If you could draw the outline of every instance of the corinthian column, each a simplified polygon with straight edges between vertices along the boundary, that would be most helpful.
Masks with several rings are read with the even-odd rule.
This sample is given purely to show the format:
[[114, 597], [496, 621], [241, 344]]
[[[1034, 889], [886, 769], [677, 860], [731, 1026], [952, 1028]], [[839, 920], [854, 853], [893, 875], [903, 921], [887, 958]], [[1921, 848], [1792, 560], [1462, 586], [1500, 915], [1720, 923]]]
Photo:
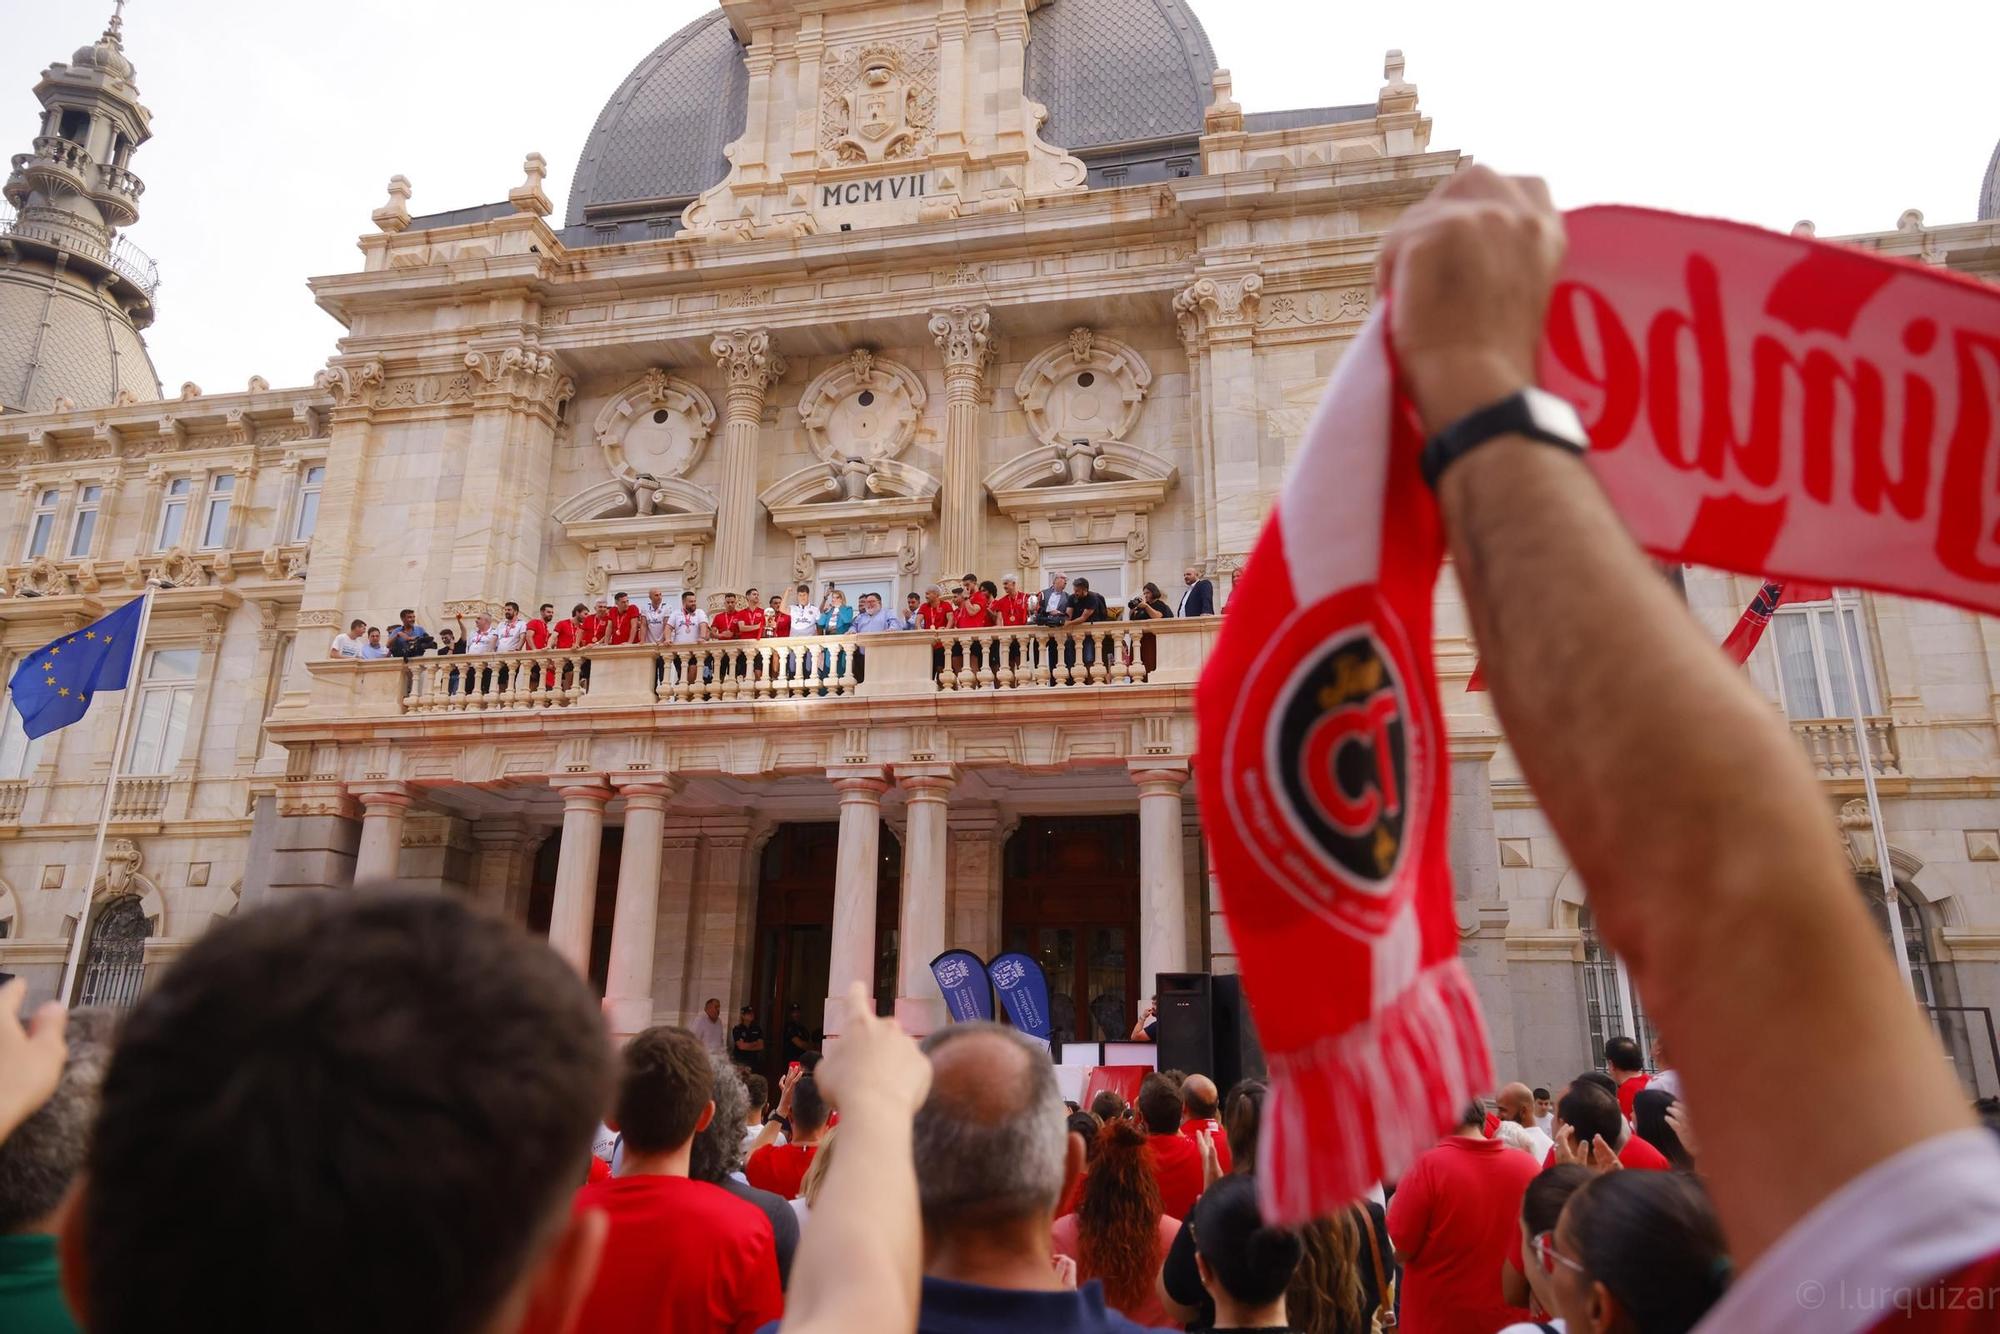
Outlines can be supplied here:
[[943, 354], [946, 392], [941, 531], [941, 556], [947, 580], [981, 568], [985, 506], [981, 480], [978, 408], [985, 370], [993, 354], [990, 313], [986, 308], [960, 305], [934, 312], [928, 327]]
[[751, 565], [758, 528], [757, 503], [757, 448], [759, 429], [769, 388], [785, 374], [786, 364], [767, 331], [737, 330], [715, 336], [710, 349], [728, 380], [723, 439], [723, 475], [717, 520], [715, 558], [710, 579], [710, 604], [719, 606], [723, 591], [740, 592], [751, 583]]

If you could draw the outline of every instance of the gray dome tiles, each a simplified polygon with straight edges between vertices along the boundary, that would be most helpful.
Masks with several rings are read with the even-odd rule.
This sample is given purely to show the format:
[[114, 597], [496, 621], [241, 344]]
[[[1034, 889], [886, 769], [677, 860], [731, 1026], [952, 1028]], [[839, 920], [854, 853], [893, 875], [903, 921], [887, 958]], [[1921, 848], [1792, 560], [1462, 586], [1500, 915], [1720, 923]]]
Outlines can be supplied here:
[[1997, 144], [1985, 176], [1976, 217], [1980, 221], [2000, 220], [2000, 145]]
[[[1027, 96], [1049, 108], [1041, 139], [1070, 150], [1199, 134], [1216, 62], [1206, 34], [1184, 0], [1045, 0], [1031, 17], [1024, 75]], [[748, 80], [743, 54], [721, 10], [716, 10], [687, 25], [649, 54], [622, 83], [603, 109], [587, 141], [570, 192], [565, 224], [578, 227], [592, 208], [691, 198], [726, 178], [729, 166], [722, 150], [745, 129]]]

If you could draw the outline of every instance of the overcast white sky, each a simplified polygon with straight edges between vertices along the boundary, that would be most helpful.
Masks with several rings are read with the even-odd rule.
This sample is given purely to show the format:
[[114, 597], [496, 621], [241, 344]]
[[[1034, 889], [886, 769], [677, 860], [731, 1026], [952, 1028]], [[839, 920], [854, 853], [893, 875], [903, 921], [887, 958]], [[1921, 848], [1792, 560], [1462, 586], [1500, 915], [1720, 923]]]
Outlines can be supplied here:
[[[1371, 100], [1380, 84], [1383, 51], [1400, 46], [1434, 127], [1433, 148], [1456, 147], [1502, 169], [1547, 175], [1561, 203], [1637, 202], [1785, 227], [1811, 217], [1823, 235], [1890, 228], [1904, 208], [1920, 207], [1932, 223], [1972, 218], [1980, 180], [2000, 134], [1995, 59], [2000, 53], [2000, 2], [1945, 0], [1907, 9], [1872, 7], [1858, 24], [1833, 5], [1700, 0], [1645, 6], [1583, 2], [1194, 0], [1221, 64], [1233, 71], [1237, 99], [1250, 111]], [[525, 0], [348, 0], [335, 7], [256, 0], [130, 0], [125, 39], [157, 136], [133, 161], [149, 188], [133, 239], [158, 259], [165, 277], [149, 342], [168, 393], [190, 378], [211, 392], [238, 389], [255, 373], [278, 385], [303, 384], [331, 353], [340, 326], [313, 305], [304, 279], [355, 267], [355, 243], [395, 172], [414, 182], [413, 210], [424, 213], [504, 198], [529, 150], [544, 153], [559, 214], [584, 140], [603, 103], [638, 60], [712, 0], [592, 0], [556, 6]], [[111, 0], [0, 0], [0, 158], [25, 150], [36, 131], [35, 77], [102, 29]]]

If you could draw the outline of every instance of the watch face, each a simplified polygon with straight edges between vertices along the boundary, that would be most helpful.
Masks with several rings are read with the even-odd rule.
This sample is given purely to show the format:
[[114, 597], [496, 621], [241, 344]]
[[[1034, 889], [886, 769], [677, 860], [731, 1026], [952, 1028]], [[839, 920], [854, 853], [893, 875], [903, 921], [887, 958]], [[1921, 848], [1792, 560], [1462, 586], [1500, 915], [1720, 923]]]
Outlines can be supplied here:
[[1590, 442], [1579, 415], [1571, 403], [1560, 396], [1538, 388], [1530, 388], [1523, 391], [1523, 400], [1537, 429], [1548, 434], [1573, 442], [1579, 449], [1587, 449]]

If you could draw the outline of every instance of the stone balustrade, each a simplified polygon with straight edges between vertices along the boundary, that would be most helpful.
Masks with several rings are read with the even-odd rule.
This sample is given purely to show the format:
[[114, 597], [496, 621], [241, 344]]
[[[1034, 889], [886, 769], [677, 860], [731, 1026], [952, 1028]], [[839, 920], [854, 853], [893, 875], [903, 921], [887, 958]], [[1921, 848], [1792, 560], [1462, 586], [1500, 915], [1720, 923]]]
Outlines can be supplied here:
[[1026, 627], [978, 630], [914, 631], [686, 645], [593, 646], [587, 649], [358, 662], [327, 660], [307, 664], [314, 681], [309, 717], [330, 720], [360, 720], [405, 716], [716, 704], [753, 704], [761, 701], [929, 698], [980, 690], [1077, 689], [1120, 690], [1144, 685], [1192, 687], [1221, 626], [1216, 618], [1135, 625], [1114, 622], [1095, 630]]
[[0, 825], [19, 824], [31, 784], [27, 779], [0, 783]]
[[147, 821], [160, 819], [164, 814], [172, 780], [167, 777], [126, 777], [117, 780], [117, 787], [112, 800], [112, 819], [117, 820]]
[[[1820, 777], [1830, 779], [1859, 779], [1862, 773], [1859, 749], [1856, 744], [1853, 722], [1844, 719], [1814, 720], [1793, 719], [1790, 725]], [[1887, 717], [1866, 719], [1870, 761], [1878, 778], [1901, 776], [1893, 725]]]

